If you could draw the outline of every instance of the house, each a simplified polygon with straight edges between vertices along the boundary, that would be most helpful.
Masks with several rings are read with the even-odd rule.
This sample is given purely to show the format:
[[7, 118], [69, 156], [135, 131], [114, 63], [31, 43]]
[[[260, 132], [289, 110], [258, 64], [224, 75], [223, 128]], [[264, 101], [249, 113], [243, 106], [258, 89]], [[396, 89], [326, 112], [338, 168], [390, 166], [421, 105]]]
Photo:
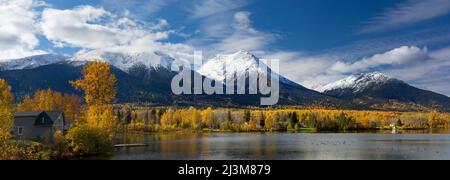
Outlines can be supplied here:
[[55, 111], [42, 111], [24, 112], [16, 113], [14, 119], [14, 126], [12, 131], [15, 138], [21, 140], [44, 140], [47, 138], [52, 138], [54, 133], [57, 131], [66, 132], [66, 120], [64, 115], [64, 111], [57, 110]]

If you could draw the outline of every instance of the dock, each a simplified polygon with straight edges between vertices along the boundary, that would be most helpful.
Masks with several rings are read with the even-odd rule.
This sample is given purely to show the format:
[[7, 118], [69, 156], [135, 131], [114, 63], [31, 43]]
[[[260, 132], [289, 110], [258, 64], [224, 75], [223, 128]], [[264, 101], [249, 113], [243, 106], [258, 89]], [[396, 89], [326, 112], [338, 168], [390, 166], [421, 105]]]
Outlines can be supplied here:
[[149, 145], [145, 144], [118, 144], [113, 146], [116, 148], [123, 148], [138, 147], [146, 147]]

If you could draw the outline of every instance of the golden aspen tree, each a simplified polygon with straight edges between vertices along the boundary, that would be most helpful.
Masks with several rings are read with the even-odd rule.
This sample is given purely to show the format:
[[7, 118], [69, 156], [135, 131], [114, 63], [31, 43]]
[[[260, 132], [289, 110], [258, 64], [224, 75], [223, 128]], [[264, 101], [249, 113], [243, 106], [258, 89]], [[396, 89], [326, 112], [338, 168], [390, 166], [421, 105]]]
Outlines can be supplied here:
[[17, 108], [17, 111], [21, 112], [32, 111], [33, 111], [34, 108], [33, 107], [34, 102], [33, 101], [30, 96], [26, 96], [22, 102], [22, 103], [19, 104]]
[[267, 130], [274, 130], [274, 125], [275, 127], [274, 120], [274, 114], [271, 112], [267, 112], [264, 117], [265, 117], [264, 121], [265, 123], [265, 127], [263, 127]]
[[116, 82], [116, 78], [110, 71], [110, 65], [107, 63], [99, 60], [95, 60], [88, 63], [83, 69], [83, 79], [74, 82], [70, 82], [77, 90], [81, 90], [85, 93], [84, 97], [86, 102], [90, 105], [103, 104], [108, 104], [114, 101], [116, 97], [116, 91], [115, 86]]
[[173, 128], [173, 126], [174, 112], [170, 107], [162, 116], [161, 119], [161, 127], [165, 130], [167, 130]]
[[193, 129], [201, 129], [202, 125], [201, 118], [201, 114], [198, 109], [193, 108], [191, 113], [192, 113], [191, 125]]
[[114, 115], [113, 106], [109, 104], [115, 100], [116, 94], [115, 83], [116, 85], [116, 78], [110, 71], [110, 65], [107, 63], [99, 60], [95, 60], [88, 63], [83, 69], [83, 79], [78, 80], [70, 83], [78, 90], [84, 91], [84, 96], [85, 100], [88, 105], [88, 110], [86, 118], [89, 127], [102, 128], [108, 130], [112, 130], [113, 128], [115, 116]]
[[181, 110], [177, 109], [179, 110], [176, 110], [174, 114], [173, 125], [176, 127], [181, 125], [182, 121], [182, 114]]
[[63, 110], [67, 119], [72, 120], [76, 120], [80, 114], [81, 108], [81, 102], [80, 98], [76, 95], [63, 94], [59, 92], [54, 91], [50, 89], [46, 90], [40, 90], [35, 93], [33, 97], [27, 96], [24, 99], [17, 107], [17, 111], [21, 112], [47, 110], [45, 111], [59, 110]]
[[8, 138], [10, 134], [9, 134], [11, 129], [13, 125], [14, 112], [13, 101], [13, 95], [11, 92], [11, 88], [8, 83], [4, 80], [0, 78], [0, 140], [4, 140]]
[[202, 122], [204, 126], [212, 129], [213, 128], [214, 128], [215, 123], [215, 119], [213, 111], [214, 110], [210, 107], [208, 108], [202, 112]]
[[360, 116], [359, 120], [361, 124], [362, 127], [364, 128], [368, 128], [369, 124], [369, 122], [368, 115], [364, 115], [364, 114]]
[[440, 123], [439, 120], [439, 113], [435, 111], [433, 111], [429, 113], [428, 118], [428, 124], [430, 128], [434, 128], [438, 127], [439, 123]]
[[65, 94], [63, 98], [63, 108], [65, 112], [66, 118], [70, 120], [77, 120], [81, 110], [81, 102], [80, 98], [76, 95], [71, 95]]

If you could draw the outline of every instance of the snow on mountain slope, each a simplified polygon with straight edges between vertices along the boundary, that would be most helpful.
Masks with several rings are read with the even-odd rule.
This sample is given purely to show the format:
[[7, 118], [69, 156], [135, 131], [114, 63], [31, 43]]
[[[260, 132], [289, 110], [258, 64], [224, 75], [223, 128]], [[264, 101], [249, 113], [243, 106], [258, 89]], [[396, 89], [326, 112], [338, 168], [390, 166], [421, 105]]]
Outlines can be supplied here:
[[372, 73], [363, 74], [357, 75], [352, 75], [346, 78], [329, 84], [317, 89], [320, 92], [324, 92], [339, 89], [348, 89], [348, 88], [352, 89], [354, 93], [360, 92], [364, 90], [370, 86], [370, 85], [379, 84], [383, 84], [394, 78], [392, 78], [379, 72], [374, 72]]
[[138, 64], [142, 64], [148, 67], [148, 68], [153, 67], [162, 67], [170, 69], [175, 60], [169, 56], [163, 53], [145, 53], [147, 52], [139, 53], [115, 53], [99, 51], [89, 51], [91, 52], [81, 53], [77, 54], [75, 57], [70, 60], [73, 62], [79, 61], [84, 62], [91, 61], [97, 59], [105, 60], [112, 65], [126, 72], [133, 66]]
[[[267, 74], [267, 72], [271, 72], [267, 65], [258, 58], [252, 54], [248, 52], [244, 51], [240, 51], [233, 54], [219, 54], [211, 59], [198, 70], [200, 74], [209, 78], [219, 81], [224, 81], [227, 79], [234, 79], [235, 74], [237, 78], [246, 77], [249, 73], [263, 74]], [[281, 76], [279, 76], [281, 82], [290, 83], [294, 83]], [[270, 71], [264, 71], [264, 67], [265, 68]], [[276, 72], [272, 72], [273, 75]]]
[[58, 55], [49, 54], [45, 54], [43, 55], [39, 55], [28, 57], [17, 59], [8, 60], [4, 60], [0, 62], [0, 70], [15, 70], [28, 69], [32, 69], [41, 66], [57, 63], [64, 61], [65, 61], [69, 58], [64, 56]]

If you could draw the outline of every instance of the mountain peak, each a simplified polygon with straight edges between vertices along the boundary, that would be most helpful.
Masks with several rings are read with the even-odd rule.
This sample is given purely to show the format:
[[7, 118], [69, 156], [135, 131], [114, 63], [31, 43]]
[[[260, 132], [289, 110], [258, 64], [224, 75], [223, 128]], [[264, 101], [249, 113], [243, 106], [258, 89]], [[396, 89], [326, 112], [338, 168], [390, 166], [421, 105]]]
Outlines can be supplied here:
[[161, 52], [153, 52], [155, 53], [147, 52], [125, 53], [110, 52], [98, 51], [91, 51], [86, 53], [81, 53], [72, 59], [74, 61], [90, 61], [94, 59], [101, 59], [118, 68], [125, 72], [127, 72], [132, 67], [136, 65], [144, 65], [149, 68], [154, 67], [163, 67], [169, 69], [174, 61], [174, 59], [167, 55]]
[[[203, 75], [210, 78], [215, 80], [222, 81], [229, 78], [233, 79], [235, 73], [237, 77], [245, 77], [249, 73], [263, 73], [260, 67], [261, 65], [265, 65], [254, 55], [246, 51], [239, 51], [232, 54], [219, 54], [213, 58], [209, 60], [200, 68], [198, 72]], [[224, 75], [223, 73], [227, 73]]]
[[374, 72], [370, 73], [364, 73], [356, 75], [352, 75], [348, 77], [326, 85], [316, 90], [323, 92], [339, 89], [343, 89], [350, 88], [355, 92], [359, 92], [367, 88], [371, 85], [376, 84], [383, 84], [394, 79], [380, 72]]
[[361, 79], [371, 80], [376, 81], [386, 81], [392, 79], [391, 77], [380, 72], [371, 72], [373, 73], [360, 74]]
[[0, 66], [1, 70], [11, 70], [30, 69], [35, 68], [41, 66], [57, 63], [64, 61], [68, 59], [68, 57], [60, 55], [50, 54], [40, 54], [42, 55], [38, 55], [27, 57], [16, 59], [4, 60], [0, 62]]
[[229, 62], [232, 63], [246, 61], [248, 61], [254, 63], [258, 63], [259, 61], [259, 60], [256, 56], [251, 53], [250, 52], [241, 50], [237, 52], [229, 54], [219, 54], [212, 59], [210, 60], [228, 61], [236, 61], [234, 62]]

